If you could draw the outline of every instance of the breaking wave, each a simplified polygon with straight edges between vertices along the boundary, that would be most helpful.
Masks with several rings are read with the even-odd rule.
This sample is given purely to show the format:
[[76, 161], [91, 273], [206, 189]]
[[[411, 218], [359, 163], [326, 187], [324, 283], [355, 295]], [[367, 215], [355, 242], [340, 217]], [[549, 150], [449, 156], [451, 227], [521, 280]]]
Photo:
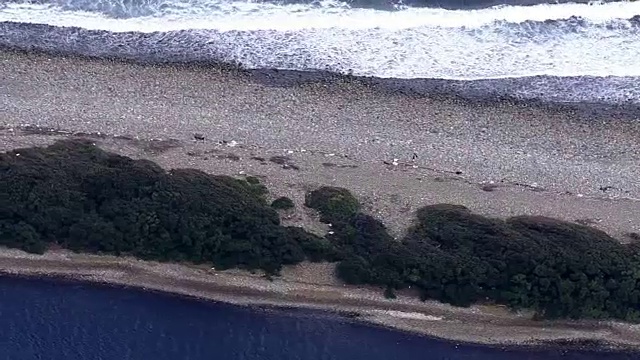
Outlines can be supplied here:
[[[556, 101], [577, 101], [640, 102], [639, 90], [634, 85], [640, 77], [640, 2], [556, 3], [552, 4], [483, 6], [480, 0], [468, 4], [424, 2], [385, 2], [381, 0], [360, 0], [350, 3], [333, 0], [311, 1], [149, 0], [59, 0], [13, 1], [0, 0], [0, 45], [18, 48], [157, 62], [234, 62], [251, 69], [280, 69], [310, 71], [328, 71], [383, 78], [457, 80], [495, 84], [497, 79], [526, 78], [537, 98], [552, 98]], [[567, 78], [567, 84], [579, 82], [583, 88], [557, 94], [544, 92], [557, 90], [558, 86], [545, 88], [542, 84], [559, 83], [549, 78]]]

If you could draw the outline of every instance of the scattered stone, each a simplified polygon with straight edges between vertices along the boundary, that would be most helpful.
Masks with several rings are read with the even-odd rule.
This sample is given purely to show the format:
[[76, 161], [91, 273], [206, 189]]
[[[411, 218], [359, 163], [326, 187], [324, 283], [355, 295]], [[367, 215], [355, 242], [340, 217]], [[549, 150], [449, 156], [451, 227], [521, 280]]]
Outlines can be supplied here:
[[260, 162], [264, 162], [267, 160], [264, 157], [254, 156], [250, 158], [253, 160], [260, 161]]
[[276, 164], [281, 165], [283, 169], [287, 169], [300, 170], [298, 166], [291, 162], [291, 158], [287, 156], [273, 156], [268, 160]]
[[231, 147], [234, 147], [238, 145], [238, 142], [234, 140], [230, 141], [224, 140], [224, 139], [218, 143]]
[[288, 163], [291, 159], [287, 156], [281, 156], [277, 155], [269, 158], [269, 162], [270, 161], [276, 164], [283, 165]]
[[350, 169], [358, 168], [358, 166], [357, 165], [349, 164], [338, 164], [327, 162], [321, 164], [325, 167], [329, 167], [346, 168], [352, 168]]
[[195, 141], [205, 141], [205, 137], [204, 134], [200, 133], [194, 133], [193, 137]]
[[282, 165], [282, 168], [285, 169], [300, 170], [300, 169], [297, 165], [293, 164], [286, 164]]
[[159, 154], [174, 148], [180, 147], [181, 145], [180, 141], [173, 139], [165, 139], [167, 140], [159, 139], [151, 139], [149, 140], [133, 140], [136, 145], [142, 148], [145, 152], [153, 154]]
[[481, 188], [482, 190], [487, 192], [491, 192], [495, 190], [501, 186], [499, 185], [494, 183], [490, 183], [488, 184], [484, 184]]
[[584, 219], [577, 219], [573, 221], [581, 225], [588, 226], [594, 225], [602, 221], [601, 219], [586, 218]]
[[241, 159], [238, 155], [231, 153], [226, 153], [228, 154], [217, 155], [216, 157], [219, 159], [226, 159], [234, 161], [238, 161]]
[[627, 236], [631, 239], [635, 241], [640, 241], [640, 233], [634, 232], [632, 232], [627, 234]]

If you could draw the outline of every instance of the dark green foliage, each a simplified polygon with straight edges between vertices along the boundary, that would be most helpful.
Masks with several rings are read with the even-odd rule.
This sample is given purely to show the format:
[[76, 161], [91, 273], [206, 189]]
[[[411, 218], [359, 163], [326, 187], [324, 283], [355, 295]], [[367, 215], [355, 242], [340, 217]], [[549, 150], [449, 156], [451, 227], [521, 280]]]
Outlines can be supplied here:
[[384, 297], [387, 299], [396, 299], [396, 295], [392, 287], [387, 287], [384, 292]]
[[260, 180], [258, 177], [252, 176], [247, 176], [245, 179], [246, 182], [252, 185], [258, 185], [260, 184]]
[[[344, 189], [324, 188], [307, 196], [307, 205], [318, 209], [323, 216], [333, 223], [334, 235], [327, 236], [343, 257], [336, 270], [339, 277], [348, 284], [368, 284], [384, 286], [386, 298], [395, 295], [394, 289], [411, 287], [420, 290], [423, 299], [434, 299], [464, 307], [479, 302], [491, 302], [508, 305], [513, 308], [532, 308], [542, 318], [617, 318], [640, 322], [640, 244], [623, 245], [601, 231], [585, 226], [542, 217], [516, 217], [506, 220], [492, 219], [474, 214], [462, 206], [442, 204], [423, 207], [417, 213], [417, 221], [400, 242], [392, 239], [382, 223], [372, 217], [354, 212], [360, 207]], [[332, 199], [350, 199], [347, 211], [331, 211], [335, 208], [328, 205]]]
[[271, 203], [271, 207], [277, 210], [288, 210], [294, 208], [295, 206], [293, 202], [290, 198], [286, 197], [280, 197], [276, 199]]
[[266, 189], [255, 179], [239, 180], [223, 176], [212, 176], [196, 170], [182, 169], [166, 172], [153, 163], [107, 153], [86, 142], [64, 141], [46, 148], [21, 149], [0, 155], [0, 244], [42, 254], [52, 243], [76, 251], [131, 255], [145, 259], [214, 263], [219, 268], [240, 267], [265, 270], [269, 275], [276, 274], [283, 265], [297, 263], [305, 259], [339, 261], [336, 273], [345, 283], [375, 285], [385, 288], [385, 297], [394, 298], [396, 290], [410, 287], [419, 290], [422, 299], [434, 299], [460, 306], [481, 302], [504, 304], [514, 308], [531, 308], [541, 318], [614, 318], [640, 322], [640, 242], [622, 245], [601, 231], [585, 226], [542, 217], [516, 217], [505, 220], [493, 219], [474, 214], [464, 207], [444, 204], [423, 207], [417, 213], [417, 221], [402, 240], [395, 240], [379, 220], [361, 213], [358, 201], [346, 189], [327, 187], [308, 193], [304, 204], [319, 211], [322, 221], [332, 224], [332, 231], [323, 239], [299, 228], [281, 226], [277, 212], [265, 200]]
[[360, 209], [360, 205], [357, 199], [346, 189], [334, 187], [322, 187], [307, 194], [305, 200], [305, 206], [315, 209], [320, 213], [320, 219], [322, 222], [335, 224], [342, 223], [349, 223], [356, 215]]
[[248, 176], [243, 180], [237, 180], [242, 186], [246, 186], [249, 191], [250, 191], [263, 201], [267, 202], [266, 201], [266, 195], [268, 195], [268, 190], [266, 186], [260, 183], [260, 178], [252, 176]]
[[260, 268], [276, 274], [283, 264], [295, 264], [305, 259], [305, 249], [309, 249], [310, 257], [316, 260], [332, 252], [318, 240], [311, 240], [302, 229], [294, 230], [280, 226], [278, 214], [264, 200], [265, 189], [259, 182], [239, 180], [223, 176], [212, 176], [196, 170], [180, 169], [166, 172], [153, 163], [107, 153], [85, 141], [64, 141], [45, 148], [20, 149], [0, 155], [0, 245], [22, 248], [27, 251], [42, 253], [52, 242], [75, 251], [133, 255], [145, 259], [184, 261], [199, 263], [212, 263], [221, 268], [235, 267]]
[[310, 233], [299, 227], [295, 227], [287, 227], [288, 235], [298, 243], [302, 248], [307, 257], [307, 259], [313, 262], [320, 262], [325, 260], [330, 261], [337, 261], [341, 259], [341, 257], [334, 246], [326, 239], [322, 238]]

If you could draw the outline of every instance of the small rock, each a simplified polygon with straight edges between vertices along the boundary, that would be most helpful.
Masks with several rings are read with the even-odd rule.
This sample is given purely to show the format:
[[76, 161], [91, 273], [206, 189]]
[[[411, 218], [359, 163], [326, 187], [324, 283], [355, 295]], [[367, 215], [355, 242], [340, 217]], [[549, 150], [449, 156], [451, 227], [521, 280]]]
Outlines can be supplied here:
[[199, 141], [204, 141], [205, 139], [205, 138], [204, 134], [200, 133], [194, 133], [193, 138], [194, 136], [194, 140]]
[[491, 192], [498, 188], [500, 186], [492, 183], [488, 183], [490, 184], [486, 184], [481, 187], [482, 190], [487, 192]]

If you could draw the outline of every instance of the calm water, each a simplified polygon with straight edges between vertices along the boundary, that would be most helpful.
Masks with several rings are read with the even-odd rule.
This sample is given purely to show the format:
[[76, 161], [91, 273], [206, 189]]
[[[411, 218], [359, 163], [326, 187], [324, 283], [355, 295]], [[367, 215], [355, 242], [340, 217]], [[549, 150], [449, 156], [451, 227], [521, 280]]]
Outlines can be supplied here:
[[134, 290], [84, 284], [0, 277], [0, 359], [15, 360], [45, 359], [49, 360], [100, 359], [108, 360], [147, 359], [157, 360], [172, 359], [188, 360], [213, 359], [218, 360], [235, 359], [285, 360], [290, 359], [402, 360], [421, 359], [531, 360], [574, 359], [586, 360], [601, 359], [637, 359], [639, 355], [609, 354], [594, 354], [551, 350], [532, 352], [521, 350], [503, 350], [477, 346], [460, 346], [456, 344], [348, 322], [328, 315], [253, 309], [204, 302]]

